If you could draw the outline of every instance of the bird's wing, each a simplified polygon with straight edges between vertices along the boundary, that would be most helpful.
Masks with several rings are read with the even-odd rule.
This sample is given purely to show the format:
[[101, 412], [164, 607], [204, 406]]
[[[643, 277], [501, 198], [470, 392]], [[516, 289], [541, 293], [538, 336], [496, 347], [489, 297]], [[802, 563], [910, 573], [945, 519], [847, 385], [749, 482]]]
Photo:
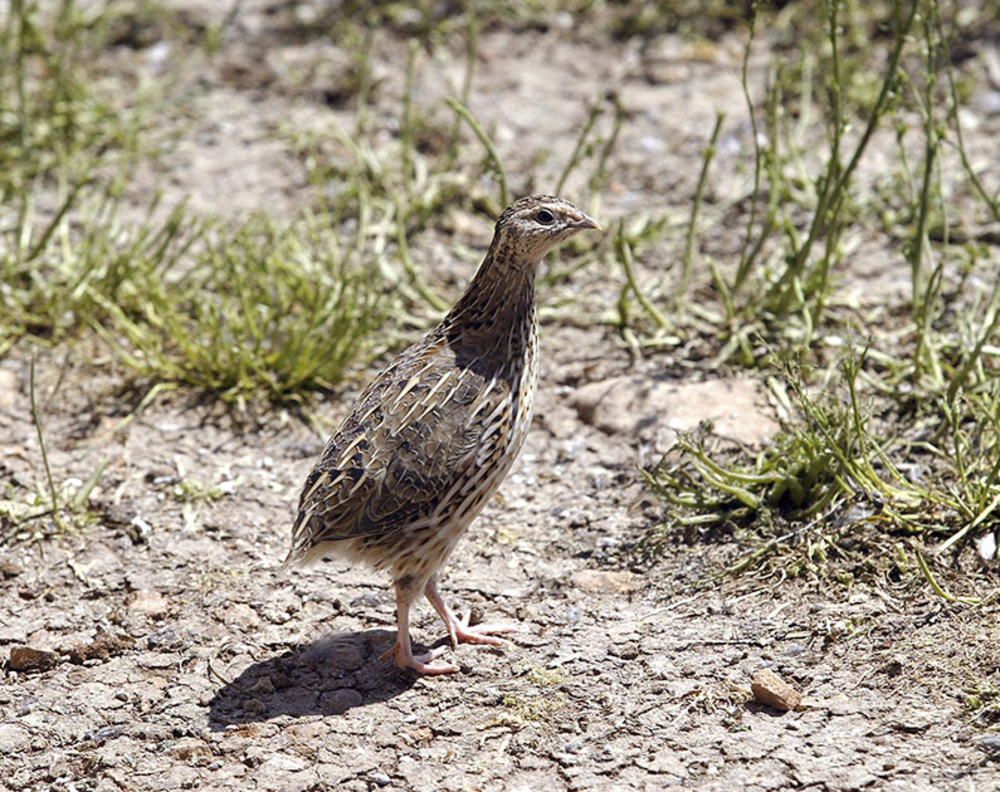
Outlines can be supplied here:
[[293, 530], [293, 550], [289, 557], [301, 557], [314, 545], [415, 528], [432, 521], [435, 509], [456, 484], [469, 477], [481, 447], [491, 414], [502, 412], [511, 392], [503, 381], [495, 379], [485, 367], [440, 365], [441, 349], [409, 349], [369, 385], [346, 420], [329, 441], [319, 463], [306, 480]]

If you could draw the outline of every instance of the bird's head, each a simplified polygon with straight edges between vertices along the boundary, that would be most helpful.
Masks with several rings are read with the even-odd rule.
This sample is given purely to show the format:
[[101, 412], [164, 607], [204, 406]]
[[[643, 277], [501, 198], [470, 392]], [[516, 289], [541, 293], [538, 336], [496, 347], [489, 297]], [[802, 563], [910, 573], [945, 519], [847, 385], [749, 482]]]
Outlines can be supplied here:
[[597, 222], [568, 201], [551, 195], [536, 195], [519, 199], [509, 206], [500, 216], [497, 222], [493, 244], [494, 252], [514, 262], [535, 265], [553, 247], [584, 229], [599, 229]]

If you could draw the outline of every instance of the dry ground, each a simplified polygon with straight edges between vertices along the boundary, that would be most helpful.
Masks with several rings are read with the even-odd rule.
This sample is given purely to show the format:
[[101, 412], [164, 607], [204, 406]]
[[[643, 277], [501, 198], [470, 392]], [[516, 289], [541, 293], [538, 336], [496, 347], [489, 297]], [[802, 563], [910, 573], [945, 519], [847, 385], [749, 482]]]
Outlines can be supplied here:
[[[1000, 656], [995, 607], [976, 609], [876, 583], [839, 586], [758, 573], [685, 592], [746, 550], [732, 539], [689, 545], [678, 539], [659, 562], [638, 567], [630, 551], [660, 516], [637, 480], [635, 466], [665, 445], [671, 431], [713, 418], [718, 430], [759, 445], [776, 429], [769, 402], [753, 379], [719, 379], [691, 364], [689, 376], [670, 375], [684, 363], [665, 354], [635, 363], [613, 330], [558, 321], [545, 324], [538, 414], [525, 451], [507, 482], [456, 552], [443, 584], [448, 600], [520, 627], [503, 649], [462, 646], [450, 653], [464, 669], [455, 676], [416, 680], [378, 659], [392, 640], [393, 600], [384, 578], [340, 563], [278, 576], [297, 492], [324, 440], [287, 414], [272, 414], [262, 428], [236, 427], [220, 409], [179, 398], [160, 400], [121, 431], [111, 432], [128, 411], [114, 395], [115, 373], [86, 342], [41, 357], [38, 393], [56, 479], [85, 478], [105, 459], [101, 523], [83, 533], [5, 548], [0, 557], [0, 657], [23, 645], [55, 652], [52, 669], [0, 675], [0, 788], [76, 790], [244, 789], [639, 790], [665, 789], [984, 790], [1000, 788], [981, 724], [963, 706], [964, 692], [979, 683], [997, 685]], [[594, 98], [616, 89], [630, 111], [601, 211], [608, 223], [646, 208], [685, 216], [716, 107], [731, 111], [712, 189], [725, 193], [727, 179], [745, 178], [748, 127], [740, 123], [739, 36], [693, 49], [669, 38], [650, 49], [600, 39], [559, 17], [548, 30], [483, 31], [470, 109], [492, 129], [517, 193], [550, 187]], [[190, 194], [192, 207], [231, 218], [256, 210], [289, 214], [299, 206], [305, 175], [272, 134], [279, 120], [320, 127], [329, 114], [347, 119], [352, 109], [324, 107], [316, 93], [343, 56], [326, 41], [293, 42], [280, 35], [282, 8], [245, 3], [215, 56], [121, 48], [111, 71], [132, 74], [187, 65], [179, 84], [183, 116], [163, 118], [164, 161], [131, 186], [139, 208], [155, 185], [166, 190], [167, 204]], [[31, 488], [43, 480], [28, 395], [26, 355], [17, 351], [0, 364], [0, 477]], [[406, 45], [382, 33], [375, 42], [380, 80], [375, 124], [397, 115]], [[806, 694], [801, 711], [783, 713], [746, 702], [750, 677], [763, 666], [774, 669]], [[430, 108], [461, 78], [461, 52], [422, 62], [415, 96]], [[599, 317], [617, 298], [618, 272], [580, 275], [580, 299]], [[414, 639], [426, 646], [442, 641], [441, 623], [423, 605], [415, 615]], [[870, 281], [892, 289], [907, 273], [862, 266]], [[984, 114], [975, 146], [995, 141], [999, 119]], [[220, 14], [211, 3], [174, 3], [198, 19]], [[334, 422], [356, 392], [316, 408]], [[442, 276], [451, 268], [426, 250], [413, 253]], [[738, 247], [737, 238], [707, 241], [717, 258]], [[474, 226], [470, 244], [486, 247], [489, 225]], [[610, 407], [601, 383], [622, 377]]]

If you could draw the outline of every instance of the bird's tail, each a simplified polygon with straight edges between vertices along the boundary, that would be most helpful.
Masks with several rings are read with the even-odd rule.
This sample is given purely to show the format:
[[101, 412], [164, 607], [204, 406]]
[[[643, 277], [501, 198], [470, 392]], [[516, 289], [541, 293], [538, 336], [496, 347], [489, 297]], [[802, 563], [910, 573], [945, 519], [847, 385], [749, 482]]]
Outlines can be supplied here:
[[278, 573], [285, 573], [289, 568], [300, 563], [306, 554], [308, 543], [306, 540], [306, 534], [303, 529], [304, 523], [308, 520], [309, 512], [304, 510], [300, 510], [292, 527], [292, 541], [291, 546], [284, 560], [279, 568]]
[[297, 561], [293, 547], [289, 552], [277, 571], [280, 574], [285, 573], [290, 567], [295, 565]]

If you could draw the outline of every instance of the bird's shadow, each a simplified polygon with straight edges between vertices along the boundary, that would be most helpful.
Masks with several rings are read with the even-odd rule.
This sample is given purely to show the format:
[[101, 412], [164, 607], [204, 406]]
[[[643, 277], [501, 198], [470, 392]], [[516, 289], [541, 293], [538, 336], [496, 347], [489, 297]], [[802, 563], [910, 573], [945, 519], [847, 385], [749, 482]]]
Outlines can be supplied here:
[[283, 716], [297, 718], [313, 715], [340, 715], [353, 708], [391, 699], [411, 688], [417, 678], [415, 674], [397, 669], [390, 660], [379, 659], [382, 653], [392, 645], [396, 632], [384, 630], [370, 630], [361, 632], [332, 633], [309, 643], [294, 647], [279, 655], [253, 663], [232, 680], [226, 680], [218, 671], [214, 675], [224, 683], [209, 702], [209, 728], [220, 731], [231, 725], [266, 721]]

